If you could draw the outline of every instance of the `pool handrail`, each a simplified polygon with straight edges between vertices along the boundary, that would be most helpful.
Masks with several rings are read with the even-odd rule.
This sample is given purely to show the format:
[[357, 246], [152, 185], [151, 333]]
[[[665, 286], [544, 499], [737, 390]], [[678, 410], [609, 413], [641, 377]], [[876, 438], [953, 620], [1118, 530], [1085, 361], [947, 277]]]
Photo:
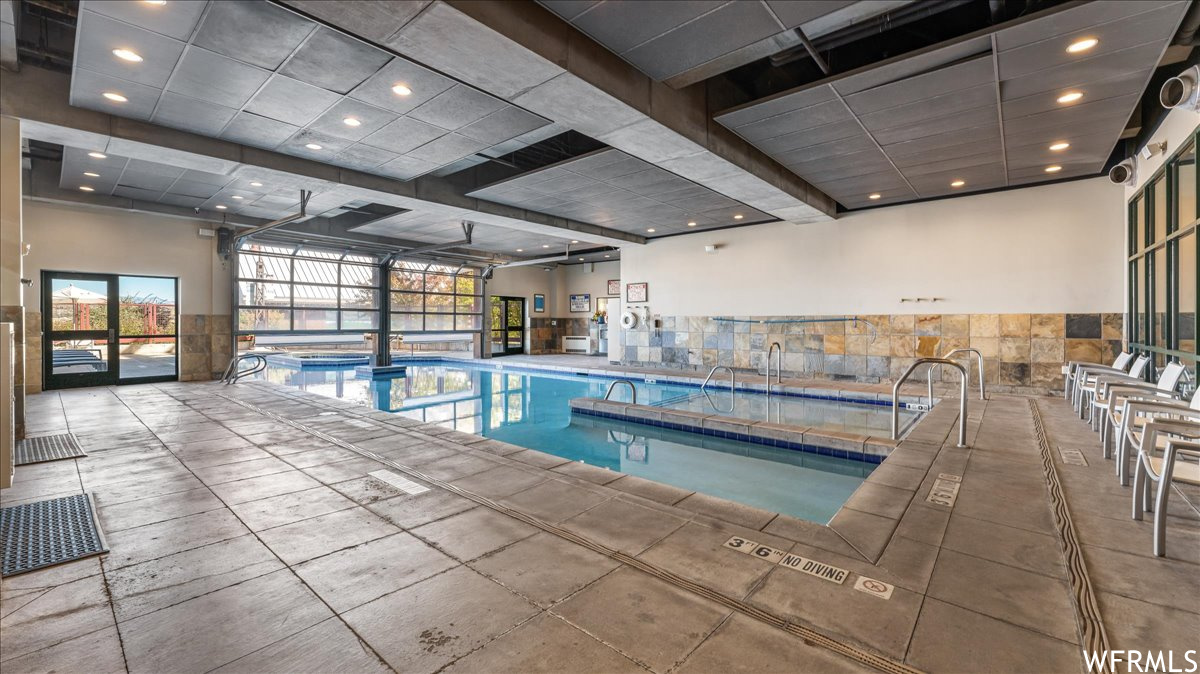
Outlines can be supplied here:
[[[959, 353], [971, 352], [975, 354], [977, 366], [980, 394], [980, 400], [986, 400], [983, 356], [979, 350], [974, 348], [956, 348], [940, 357], [948, 359], [952, 356]], [[933, 401], [932, 373], [935, 367], [940, 369], [940, 364], [931, 364], [927, 373], [929, 403], [932, 407]]]
[[736, 387], [736, 373], [731, 367], [724, 365], [715, 365], [712, 369], [701, 386], [701, 390], [704, 391], [714, 375], [718, 370], [723, 369], [728, 370], [731, 376], [731, 382], [730, 389], [732, 393]]
[[781, 376], [783, 348], [781, 344], [777, 341], [771, 343], [767, 354], [766, 365], [766, 390], [769, 396], [771, 389], [771, 357], [777, 348], [779, 355], [777, 359], [776, 376], [776, 383], [781, 385]]
[[[221, 377], [221, 381], [227, 385], [235, 383], [241, 378], [255, 374], [264, 371], [268, 365], [266, 358], [262, 354], [256, 353], [242, 353], [233, 357]], [[250, 359], [254, 359], [255, 363], [249, 368], [243, 370], [238, 367], [241, 361]]]
[[619, 379], [612, 382], [609, 386], [604, 397], [604, 400], [608, 400], [616, 386], [620, 384], [625, 384], [629, 386], [632, 398], [631, 403], [637, 405], [637, 398], [636, 389], [632, 381], [628, 379]]
[[900, 387], [919, 366], [933, 364], [952, 366], [960, 372], [960, 412], [958, 442], [957, 447], [966, 449], [966, 422], [968, 406], [967, 399], [967, 385], [968, 377], [966, 368], [959, 363], [945, 358], [920, 358], [910, 365], [906, 370], [896, 381], [893, 387], [892, 396], [891, 437], [894, 441], [898, 439], [898, 397]]

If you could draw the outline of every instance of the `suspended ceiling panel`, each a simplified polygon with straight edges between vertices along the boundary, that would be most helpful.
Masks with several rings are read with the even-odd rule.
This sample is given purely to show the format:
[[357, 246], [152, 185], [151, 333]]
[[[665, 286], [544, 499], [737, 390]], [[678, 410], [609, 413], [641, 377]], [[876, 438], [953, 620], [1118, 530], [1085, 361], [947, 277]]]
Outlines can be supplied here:
[[[1001, 30], [802, 87], [718, 114], [716, 120], [849, 208], [899, 202], [1098, 173], [1102, 169], [1189, 4], [1177, 1], [1091, 2], [1024, 21]], [[1086, 38], [1099, 40], [1093, 48], [1076, 53], [1067, 52], [1067, 46]], [[1076, 102], [1060, 103], [1057, 99], [1070, 91], [1083, 94]], [[1051, 151], [1050, 144], [1069, 142], [1066, 150]]]
[[[351, 228], [350, 232], [411, 239], [432, 243], [442, 243], [460, 240], [464, 237], [460, 219], [448, 218], [444, 215], [410, 211], [372, 222], [366, 225]], [[563, 252], [568, 245], [594, 247], [591, 243], [584, 244], [576, 239], [573, 245], [570, 239], [476, 223], [473, 231], [471, 248], [503, 254], [519, 258], [540, 256]]]
[[590, 153], [475, 190], [467, 195], [473, 197], [599, 225], [652, 238], [669, 234], [715, 227], [761, 223], [775, 218], [618, 150], [610, 148]]
[[[267, 2], [245, 1], [144, 3], [81, 1], [70, 100], [75, 105], [403, 180], [457, 164], [498, 148], [510, 151], [545, 138], [539, 131], [551, 123], [539, 116]], [[114, 56], [113, 49], [130, 49], [143, 59], [132, 63]], [[104, 98], [106, 91], [126, 97], [125, 103]], [[392, 91], [397, 83], [412, 91], [404, 96]]]
[[812, 1], [780, 0], [706, 0], [682, 2], [677, 0], [537, 0], [545, 7], [655, 80], [684, 85], [800, 44], [792, 29], [801, 27], [810, 38], [818, 37], [862, 19], [902, 6], [909, 2], [834, 0]]

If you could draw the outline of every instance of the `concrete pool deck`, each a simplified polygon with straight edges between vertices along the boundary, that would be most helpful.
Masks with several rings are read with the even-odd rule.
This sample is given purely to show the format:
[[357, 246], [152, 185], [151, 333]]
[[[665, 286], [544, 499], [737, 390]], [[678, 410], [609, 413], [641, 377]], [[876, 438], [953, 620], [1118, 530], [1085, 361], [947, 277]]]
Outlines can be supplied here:
[[[1080, 643], [1100, 625], [1112, 649], [1185, 651], [1200, 632], [1200, 491], [1188, 490], [1172, 498], [1167, 558], [1151, 557], [1150, 522], [1129, 520], [1129, 490], [1118, 487], [1096, 437], [1060, 399], [1000, 396], [970, 405], [967, 450], [954, 447], [957, 406], [938, 404], [825, 527], [275, 385], [243, 382], [237, 385], [167, 384], [45, 393], [29, 398], [29, 434], [75, 432], [89, 457], [19, 468], [15, 486], [0, 493], [3, 506], [86, 490], [93, 493], [111, 550], [108, 554], [4, 579], [0, 607], [4, 672], [47, 671], [514, 671], [1085, 671]], [[1098, 616], [1077, 608], [1079, 571], [1065, 562], [1062, 528], [1047, 480], [1046, 455], [1061, 486]], [[816, 575], [729, 546], [737, 538], [819, 564]], [[382, 469], [414, 479], [430, 490], [411, 496], [368, 474]], [[1082, 449], [1088, 466], [1064, 464], [1059, 446]]]

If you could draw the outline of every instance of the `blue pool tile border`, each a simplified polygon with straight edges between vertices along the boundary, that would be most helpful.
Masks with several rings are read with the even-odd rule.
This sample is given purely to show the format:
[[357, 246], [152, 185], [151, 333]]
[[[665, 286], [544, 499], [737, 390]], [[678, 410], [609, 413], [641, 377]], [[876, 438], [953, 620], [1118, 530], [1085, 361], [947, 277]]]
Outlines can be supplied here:
[[626, 423], [638, 424], [697, 434], [784, 449], [880, 465], [886, 457], [853, 450], [843, 450], [750, 435], [746, 434], [688, 425], [598, 411], [584, 408], [572, 407], [571, 413], [619, 421]]

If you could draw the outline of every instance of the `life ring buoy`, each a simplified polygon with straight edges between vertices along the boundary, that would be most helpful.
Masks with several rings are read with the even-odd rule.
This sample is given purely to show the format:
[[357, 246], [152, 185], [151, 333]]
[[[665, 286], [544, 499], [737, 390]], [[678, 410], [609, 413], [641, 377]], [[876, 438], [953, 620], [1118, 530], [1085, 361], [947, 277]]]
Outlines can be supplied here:
[[632, 311], [626, 309], [621, 316], [621, 325], [623, 329], [630, 330], [636, 328], [639, 321], [638, 315]]

